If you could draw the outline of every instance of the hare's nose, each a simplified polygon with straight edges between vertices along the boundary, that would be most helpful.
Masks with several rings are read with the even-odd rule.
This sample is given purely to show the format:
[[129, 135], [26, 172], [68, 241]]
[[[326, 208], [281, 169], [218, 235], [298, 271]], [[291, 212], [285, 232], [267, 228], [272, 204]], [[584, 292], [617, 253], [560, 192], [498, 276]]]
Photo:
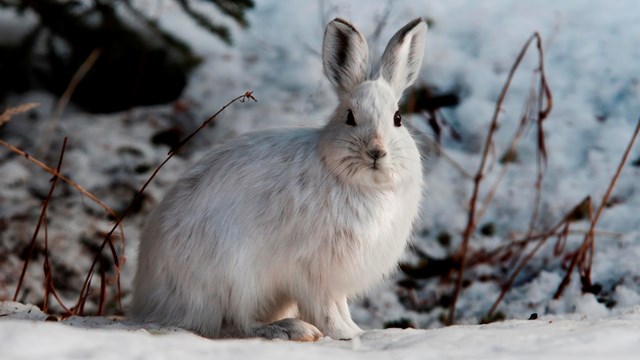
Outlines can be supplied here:
[[379, 148], [374, 148], [372, 149], [367, 151], [367, 154], [374, 160], [376, 160], [385, 156], [386, 156], [386, 152]]

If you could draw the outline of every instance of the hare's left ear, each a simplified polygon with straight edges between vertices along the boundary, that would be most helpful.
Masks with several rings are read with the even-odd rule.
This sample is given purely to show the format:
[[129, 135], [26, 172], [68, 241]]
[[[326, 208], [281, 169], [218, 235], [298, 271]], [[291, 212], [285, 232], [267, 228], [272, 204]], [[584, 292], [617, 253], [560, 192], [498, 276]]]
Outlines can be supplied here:
[[383, 54], [379, 72], [379, 75], [389, 83], [394, 91], [397, 97], [400, 98], [404, 90], [411, 85], [417, 79], [419, 71], [421, 67], [424, 51], [427, 28], [426, 24], [421, 17], [412, 21], [399, 30], [392, 38], [389, 42]]
[[369, 75], [368, 47], [365, 38], [354, 26], [344, 19], [336, 18], [327, 25], [324, 37], [323, 46], [323, 64], [325, 73], [330, 82], [333, 84], [338, 94], [342, 97], [349, 93], [356, 87], [368, 79]]

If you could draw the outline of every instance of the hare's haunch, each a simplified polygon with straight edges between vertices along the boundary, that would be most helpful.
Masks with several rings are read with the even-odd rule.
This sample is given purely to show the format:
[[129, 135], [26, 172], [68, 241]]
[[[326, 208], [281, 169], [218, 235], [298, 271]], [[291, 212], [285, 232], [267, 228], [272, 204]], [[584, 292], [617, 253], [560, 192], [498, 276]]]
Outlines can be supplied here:
[[262, 337], [309, 341], [325, 335], [335, 339], [348, 339], [362, 332], [350, 317], [347, 300], [369, 289], [394, 270], [410, 236], [421, 198], [422, 172], [419, 152], [398, 111], [398, 103], [403, 91], [415, 81], [421, 66], [427, 26], [420, 18], [412, 21], [397, 32], [386, 47], [377, 74], [371, 78], [366, 38], [347, 21], [337, 18], [328, 24], [324, 37], [323, 54], [324, 69], [339, 98], [339, 104], [324, 128], [290, 129], [255, 132], [229, 141], [213, 149], [177, 182], [149, 217], [141, 236], [138, 270], [135, 278], [132, 314], [139, 319], [187, 328], [208, 337]]

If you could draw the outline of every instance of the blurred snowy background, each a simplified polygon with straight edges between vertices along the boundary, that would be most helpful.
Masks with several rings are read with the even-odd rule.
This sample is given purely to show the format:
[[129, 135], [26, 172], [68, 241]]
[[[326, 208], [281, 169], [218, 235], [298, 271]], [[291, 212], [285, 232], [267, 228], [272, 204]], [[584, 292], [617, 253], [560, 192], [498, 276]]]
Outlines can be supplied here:
[[[180, 75], [159, 72], [134, 82], [141, 92], [159, 90], [160, 105], [127, 87], [84, 88], [80, 84], [65, 107], [58, 103], [66, 87], [36, 80], [34, 87], [3, 89], [0, 110], [35, 101], [41, 106], [0, 126], [0, 138], [54, 167], [65, 135], [70, 138], [61, 171], [121, 213], [170, 148], [228, 101], [250, 89], [259, 102], [237, 103], [223, 112], [216, 124], [200, 133], [160, 173], [124, 223], [126, 264], [121, 269], [124, 315], [134, 272], [138, 232], [144, 218], [175, 179], [211, 146], [246, 131], [283, 126], [321, 126], [337, 102], [322, 72], [321, 46], [325, 23], [337, 16], [348, 19], [367, 36], [374, 59], [379, 57], [392, 33], [414, 17], [425, 17], [430, 25], [424, 62], [413, 100], [449, 99], [436, 112], [443, 130], [439, 151], [428, 111], [407, 115], [424, 152], [427, 189], [412, 249], [408, 249], [402, 270], [373, 292], [351, 304], [355, 321], [367, 329], [388, 326], [442, 327], [446, 320], [457, 275], [459, 248], [466, 223], [475, 172], [500, 90], [520, 49], [535, 30], [543, 37], [546, 76], [553, 95], [553, 110], [544, 123], [548, 161], [535, 233], [550, 229], [586, 197], [591, 196], [597, 209], [640, 117], [640, 9], [636, 1], [518, 1], [514, 0], [382, 1], [306, 1], [258, 0], [245, 14], [246, 26], [205, 1], [189, 1], [193, 10], [228, 28], [229, 43], [197, 23], [176, 0], [132, 0], [129, 7], [115, 1], [115, 11], [131, 24], [140, 25], [137, 11], [174, 39], [164, 38], [159, 44], [179, 42], [188, 46], [171, 57], [190, 71], [182, 85]], [[590, 288], [584, 288], [575, 270], [568, 286], [558, 300], [553, 298], [590, 224], [576, 215], [565, 245], [554, 254], [555, 237], [548, 240], [524, 267], [490, 319], [485, 318], [506, 280], [514, 271], [521, 248], [502, 257], [480, 260], [482, 256], [525, 236], [535, 204], [536, 128], [529, 126], [512, 157], [507, 172], [471, 240], [468, 266], [457, 306], [457, 323], [476, 324], [482, 320], [527, 319], [532, 313], [596, 318], [613, 314], [640, 303], [640, 147], [636, 146], [598, 223]], [[54, 286], [67, 306], [73, 306], [93, 257], [112, 223], [101, 208], [66, 184], [59, 183], [48, 210], [48, 236]], [[3, 147], [0, 151], [0, 300], [12, 299], [44, 197], [48, 193], [50, 175]], [[502, 108], [490, 170], [479, 191], [483, 200], [506, 163], [498, 161], [508, 148], [537, 75], [537, 54], [533, 45], [516, 75]], [[25, 44], [41, 20], [34, 11], [0, 6], [0, 46]], [[43, 306], [43, 231], [17, 301]], [[36, 43], [35, 70], [46, 73], [47, 40], [63, 56], [68, 50], [63, 41], [45, 38]], [[103, 265], [108, 274], [107, 313], [118, 313], [114, 267], [106, 250]], [[86, 312], [95, 312], [99, 296], [99, 276], [97, 272]], [[127, 81], [141, 63], [129, 63], [119, 62]], [[98, 68], [101, 60], [114, 58], [104, 48], [93, 65]], [[15, 74], [2, 55], [0, 73]], [[59, 75], [62, 83], [70, 83], [75, 70]], [[81, 7], [110, 1], [84, 1]], [[530, 252], [538, 242], [532, 241], [524, 250]], [[126, 106], [131, 101], [145, 106]]]

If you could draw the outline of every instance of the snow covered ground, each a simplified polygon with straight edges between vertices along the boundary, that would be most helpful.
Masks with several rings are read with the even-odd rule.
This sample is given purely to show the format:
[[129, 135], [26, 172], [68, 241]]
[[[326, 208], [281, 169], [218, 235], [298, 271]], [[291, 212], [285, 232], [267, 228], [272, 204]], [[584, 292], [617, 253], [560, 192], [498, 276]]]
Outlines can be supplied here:
[[248, 359], [252, 358], [269, 359], [297, 358], [314, 359], [523, 359], [535, 358], [556, 359], [578, 358], [585, 359], [635, 359], [640, 349], [640, 306], [614, 316], [598, 319], [559, 320], [553, 317], [543, 317], [536, 320], [514, 320], [486, 325], [462, 325], [430, 330], [398, 329], [372, 330], [351, 341], [337, 341], [324, 338], [315, 343], [301, 343], [253, 339], [249, 340], [209, 340], [178, 329], [160, 329], [156, 327], [144, 327], [122, 321], [103, 318], [69, 318], [61, 322], [44, 322], [46, 316], [36, 308], [15, 303], [1, 303], [0, 313], [12, 312], [8, 320], [0, 321], [0, 358], [5, 359], [142, 359]]
[[[10, 98], [10, 106], [34, 101], [42, 104], [35, 117], [16, 117], [4, 127], [3, 139], [45, 159], [54, 164], [63, 135], [70, 138], [63, 171], [117, 210], [121, 209], [164, 157], [168, 148], [149, 143], [154, 133], [178, 125], [189, 130], [233, 97], [252, 89], [259, 103], [237, 104], [226, 110], [215, 126], [198, 135], [186, 153], [171, 160], [148, 191], [141, 210], [125, 221], [127, 263], [122, 272], [125, 306], [135, 265], [137, 233], [145, 214], [158, 202], [166, 188], [210, 145], [246, 131], [271, 127], [321, 125], [336, 101], [323, 75], [319, 52], [325, 23], [337, 15], [349, 19], [367, 36], [378, 56], [394, 31], [411, 19], [421, 15], [431, 22], [420, 83], [442, 92], [455, 91], [462, 95], [460, 106], [443, 110], [443, 114], [462, 135], [462, 143], [444, 136], [444, 151], [471, 175], [478, 167], [480, 149], [502, 85], [519, 49], [532, 32], [539, 31], [544, 39], [547, 78], [554, 95], [554, 109], [545, 123], [549, 161], [538, 230], [547, 229], [589, 194], [598, 206], [640, 115], [640, 14], [637, 0], [602, 1], [508, 0], [395, 1], [389, 6], [386, 1], [294, 1], [260, 0], [249, 15], [250, 29], [233, 29], [234, 47], [229, 47], [187, 21], [171, 1], [165, 1], [158, 21], [193, 46], [206, 60], [194, 73], [182, 98], [189, 108], [184, 113], [171, 106], [142, 107], [123, 114], [88, 115], [70, 106], [51, 133], [49, 119], [56, 100], [47, 94], [34, 92]], [[322, 341], [317, 344], [291, 344], [257, 341], [210, 341], [185, 333], [157, 336], [142, 330], [113, 329], [100, 319], [70, 319], [66, 325], [17, 321], [15, 316], [0, 316], [0, 358], [37, 358], [46, 353], [62, 358], [96, 355], [102, 357], [173, 357], [183, 354], [220, 357], [283, 356], [290, 353], [308, 357], [486, 357], [499, 358], [583, 356], [597, 358], [607, 355], [631, 357], [639, 352], [640, 297], [640, 167], [628, 163], [598, 226], [592, 279], [601, 289], [583, 295], [576, 274], [560, 300], [551, 299], [566, 270], [567, 260], [553, 255], [553, 241], [546, 245], [522, 272], [498, 309], [510, 322], [476, 326], [497, 297], [501, 279], [512, 270], [507, 266], [491, 267], [484, 265], [470, 270], [471, 281], [458, 301], [458, 323], [467, 325], [434, 330], [372, 331], [351, 342]], [[9, 256], [0, 256], [0, 301], [12, 297], [22, 261], [17, 250], [25, 245], [37, 220], [42, 196], [47, 193], [49, 177], [27, 162], [0, 149], [0, 250]], [[49, 234], [54, 275], [67, 276], [61, 298], [73, 304], [90, 260], [87, 253], [108, 227], [96, 205], [63, 186], [51, 204]], [[447, 258], [457, 247], [465, 225], [472, 182], [446, 160], [427, 153], [427, 192], [422, 216], [414, 245], [434, 258]], [[355, 321], [367, 328], [381, 328], [385, 322], [406, 318], [421, 328], [441, 328], [446, 306], [439, 303], [452, 291], [451, 282], [438, 279], [418, 280], [419, 289], [408, 290], [396, 285], [399, 275], [351, 307]], [[503, 243], [509, 234], [526, 232], [532, 207], [535, 176], [535, 131], [528, 131], [518, 149], [518, 163], [513, 164], [480, 225], [493, 224], [496, 234], [474, 237], [471, 249], [491, 249]], [[504, 104], [496, 140], [496, 157], [501, 155], [516, 128], [536, 64], [535, 51], [531, 48]], [[42, 266], [36, 262], [27, 273], [22, 303], [40, 303], [42, 296]], [[577, 248], [583, 237], [578, 233], [569, 237], [564, 255]], [[379, 38], [371, 38], [388, 5], [391, 10]], [[414, 116], [411, 123], [428, 137], [432, 136], [422, 117]], [[139, 8], [157, 12], [156, 1], [138, 0]], [[636, 146], [629, 161], [640, 163], [640, 146]], [[450, 245], [436, 240], [445, 233], [450, 235]], [[575, 222], [575, 229], [588, 229], [588, 222]], [[83, 330], [95, 320], [100, 330]], [[524, 322], [534, 311], [541, 319]], [[490, 183], [498, 172], [496, 168], [485, 182]], [[42, 150], [43, 137], [51, 143]], [[416, 261], [408, 252], [407, 261]]]

